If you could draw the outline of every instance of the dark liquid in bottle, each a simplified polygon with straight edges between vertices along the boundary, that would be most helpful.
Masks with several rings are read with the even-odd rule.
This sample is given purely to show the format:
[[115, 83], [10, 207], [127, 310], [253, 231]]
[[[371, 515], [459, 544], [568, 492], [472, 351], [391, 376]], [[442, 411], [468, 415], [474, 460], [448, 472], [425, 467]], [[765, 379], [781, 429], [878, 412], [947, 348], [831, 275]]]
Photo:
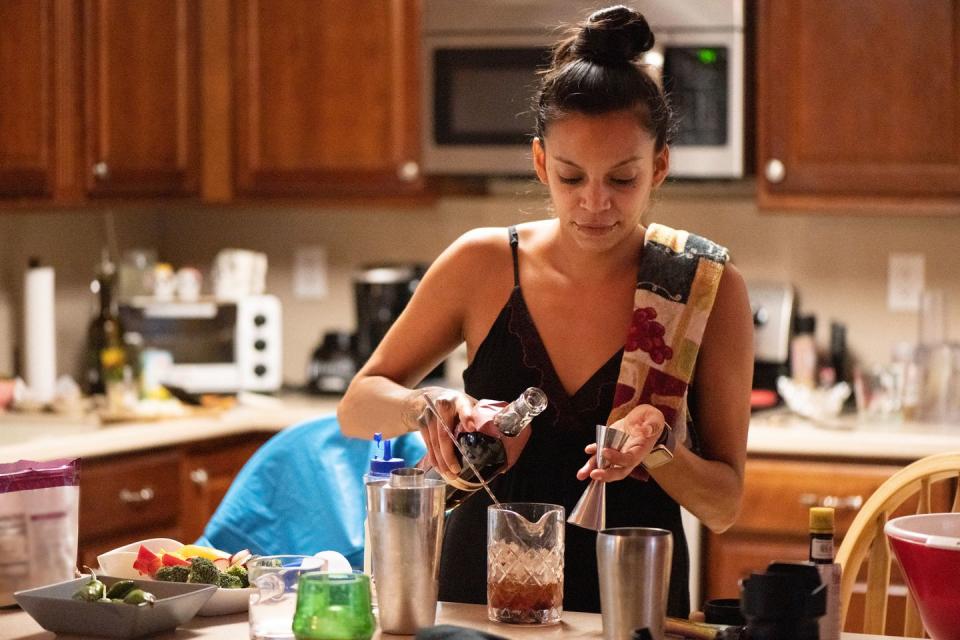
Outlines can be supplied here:
[[[502, 468], [506, 463], [506, 454], [504, 446], [499, 439], [477, 432], [462, 432], [457, 438], [466, 455], [485, 481], [493, 478]], [[446, 491], [445, 505], [448, 510], [457, 506], [474, 493], [474, 491], [468, 491], [454, 487], [448, 484]], [[473, 483], [480, 482], [467, 464], [461, 464], [461, 471], [458, 476], [463, 481]]]

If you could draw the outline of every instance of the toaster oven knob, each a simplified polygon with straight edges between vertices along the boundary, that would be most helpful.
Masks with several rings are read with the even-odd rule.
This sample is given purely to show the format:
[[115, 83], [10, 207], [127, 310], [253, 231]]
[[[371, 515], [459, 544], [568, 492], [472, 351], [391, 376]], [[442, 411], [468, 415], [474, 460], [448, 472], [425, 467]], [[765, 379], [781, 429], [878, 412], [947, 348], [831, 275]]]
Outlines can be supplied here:
[[254, 372], [256, 376], [261, 377], [265, 375], [267, 371], [267, 367], [261, 364], [254, 367]]
[[777, 184], [784, 180], [786, 172], [784, 163], [778, 159], [771, 159], [766, 163], [765, 170], [765, 177], [770, 183]]
[[253, 320], [255, 326], [260, 327], [264, 325], [267, 321], [266, 317], [262, 314], [257, 314]]
[[266, 341], [262, 339], [257, 339], [254, 343], [254, 348], [258, 351], [264, 351], [266, 348]]

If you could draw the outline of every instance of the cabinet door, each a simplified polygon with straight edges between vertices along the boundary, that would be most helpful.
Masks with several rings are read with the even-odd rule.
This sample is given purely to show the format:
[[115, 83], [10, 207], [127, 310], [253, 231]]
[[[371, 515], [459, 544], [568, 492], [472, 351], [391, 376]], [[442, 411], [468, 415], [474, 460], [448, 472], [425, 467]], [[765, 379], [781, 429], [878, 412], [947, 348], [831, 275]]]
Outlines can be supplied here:
[[960, 212], [956, 199], [960, 194], [960, 4], [954, 0], [904, 2], [897, 0], [846, 0], [839, 2], [761, 0], [758, 9], [758, 191], [760, 207], [810, 207], [821, 205], [864, 207], [925, 204]]
[[83, 462], [81, 473], [79, 528], [80, 557], [85, 562], [98, 553], [138, 540], [153, 537], [160, 531], [177, 539], [181, 507], [179, 475], [180, 455], [175, 449], [160, 452], [124, 455]]
[[53, 0], [6, 0], [0, 3], [0, 194], [19, 196], [51, 196], [53, 191], [56, 167], [55, 146], [55, 118], [57, 103], [54, 96], [56, 48]]
[[417, 47], [419, 38], [418, 0], [238, 0], [235, 5], [234, 40], [236, 72], [235, 95], [236, 193], [245, 195], [293, 195], [361, 193], [398, 193], [419, 187]]
[[90, 196], [141, 195], [181, 196], [193, 194], [198, 191], [198, 29], [198, 0], [86, 0], [84, 21], [86, 164], [85, 168], [87, 189]]
[[[182, 493], [184, 500], [180, 529], [185, 543], [193, 542], [202, 535], [204, 527], [219, 505], [239, 471], [247, 461], [268, 438], [270, 434], [251, 434], [238, 439], [216, 441], [194, 445], [186, 451], [183, 459], [182, 482]], [[239, 549], [225, 550], [235, 552]]]

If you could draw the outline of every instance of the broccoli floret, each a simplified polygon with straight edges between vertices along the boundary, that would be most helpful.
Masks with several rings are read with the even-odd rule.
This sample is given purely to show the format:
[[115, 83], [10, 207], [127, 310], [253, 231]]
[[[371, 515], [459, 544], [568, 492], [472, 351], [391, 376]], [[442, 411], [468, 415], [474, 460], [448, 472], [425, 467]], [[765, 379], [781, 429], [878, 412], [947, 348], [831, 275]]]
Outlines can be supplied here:
[[240, 577], [226, 573], [221, 573], [219, 577], [219, 587], [229, 589], [237, 589], [242, 587]]
[[162, 581], [177, 582], [187, 582], [190, 571], [188, 567], [181, 565], [177, 565], [175, 566], [164, 566], [158, 569], [154, 575], [154, 579]]
[[239, 564], [230, 567], [226, 572], [229, 575], [237, 577], [240, 581], [240, 587], [245, 588], [249, 587], [249, 582], [247, 569], [243, 566]]
[[191, 565], [187, 582], [196, 583], [218, 585], [221, 572], [210, 560], [198, 557], [190, 558]]

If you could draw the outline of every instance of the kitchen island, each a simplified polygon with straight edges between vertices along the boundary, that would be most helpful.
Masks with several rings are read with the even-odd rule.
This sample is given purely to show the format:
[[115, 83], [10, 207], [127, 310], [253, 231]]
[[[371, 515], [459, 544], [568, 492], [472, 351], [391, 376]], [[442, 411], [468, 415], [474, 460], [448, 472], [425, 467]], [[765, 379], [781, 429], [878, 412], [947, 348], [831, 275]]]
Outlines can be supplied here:
[[[602, 638], [602, 623], [600, 614], [564, 612], [561, 624], [547, 627], [498, 624], [487, 620], [485, 606], [453, 603], [438, 603], [437, 624], [449, 624], [477, 629], [511, 639], [522, 640], [538, 638]], [[176, 631], [151, 636], [158, 639], [189, 638], [193, 640], [238, 640], [249, 637], [247, 614], [235, 614], [230, 616], [210, 617], [197, 617]], [[57, 636], [44, 630], [26, 613], [17, 609], [0, 611], [0, 625], [4, 630], [4, 637], [13, 640], [51, 640]], [[842, 640], [883, 640], [893, 636], [866, 635], [843, 633]], [[383, 634], [378, 629], [373, 639], [402, 638], [414, 637]]]

